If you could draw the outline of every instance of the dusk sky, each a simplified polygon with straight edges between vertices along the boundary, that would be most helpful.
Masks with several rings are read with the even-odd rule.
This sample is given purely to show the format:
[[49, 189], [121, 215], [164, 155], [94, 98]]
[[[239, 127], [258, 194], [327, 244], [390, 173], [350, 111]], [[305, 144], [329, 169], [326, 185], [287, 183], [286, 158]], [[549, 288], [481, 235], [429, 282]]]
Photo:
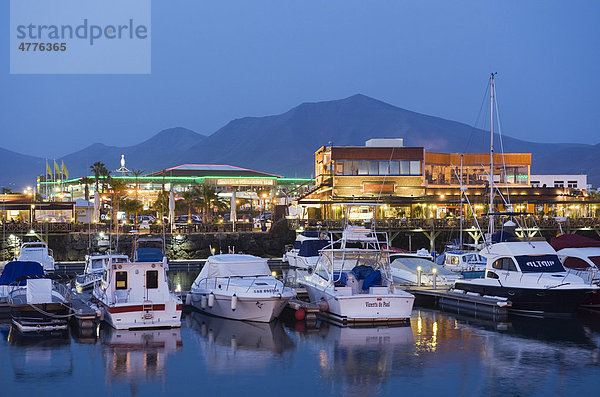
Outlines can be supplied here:
[[338, 99], [361, 93], [409, 110], [472, 124], [476, 122], [490, 72], [497, 72], [497, 87], [503, 133], [529, 141], [600, 143], [600, 78], [597, 70], [600, 63], [600, 1], [259, 1], [153, 0], [152, 5], [152, 71], [150, 75], [9, 75], [9, 2], [0, 2], [0, 17], [4, 27], [0, 42], [2, 69], [0, 73], [0, 128], [2, 148], [48, 158], [59, 157], [97, 142], [119, 146], [137, 144], [165, 128], [180, 126], [209, 135], [234, 118], [279, 114], [303, 102]]

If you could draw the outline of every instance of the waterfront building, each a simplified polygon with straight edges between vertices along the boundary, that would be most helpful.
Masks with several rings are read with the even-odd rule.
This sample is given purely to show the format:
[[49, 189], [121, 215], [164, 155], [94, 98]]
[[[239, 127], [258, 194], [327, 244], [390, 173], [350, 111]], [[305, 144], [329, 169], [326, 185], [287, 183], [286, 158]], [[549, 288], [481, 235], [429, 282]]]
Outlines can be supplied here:
[[[379, 217], [386, 218], [433, 218], [456, 217], [460, 211], [462, 188], [471, 203], [471, 207], [463, 203], [465, 213], [486, 214], [489, 197], [490, 155], [486, 153], [447, 153], [431, 152], [422, 147], [405, 147], [401, 139], [377, 139], [367, 141], [365, 146], [322, 146], [315, 153], [315, 189], [300, 200], [300, 204], [309, 208], [309, 217], [329, 219], [339, 219], [342, 215], [341, 203], [350, 202], [381, 203]], [[494, 184], [503, 198], [505, 204], [497, 204], [496, 210], [508, 210], [556, 216], [596, 216], [598, 206], [579, 182], [575, 186], [569, 183], [559, 188], [538, 186], [532, 183], [530, 171], [532, 163], [531, 153], [494, 153]], [[369, 217], [368, 213], [350, 214], [356, 218]]]
[[[129, 172], [116, 172], [111, 178], [124, 182], [126, 189], [124, 193], [124, 199], [136, 199], [142, 202], [144, 209], [148, 210], [158, 198], [160, 193], [173, 191], [177, 196], [194, 186], [199, 187], [203, 185], [214, 187], [217, 194], [227, 201], [231, 198], [232, 192], [236, 191], [236, 198], [248, 207], [261, 210], [269, 209], [287, 197], [294, 197], [313, 187], [313, 178], [286, 178], [278, 175], [230, 165], [204, 164], [183, 164], [145, 175], [136, 176]], [[73, 201], [77, 199], [95, 199], [95, 180], [94, 175], [90, 176], [59, 181], [38, 181], [38, 191], [51, 193], [46, 199], [50, 201]], [[102, 199], [110, 200], [110, 192], [102, 193]], [[86, 189], [89, 194], [86, 198]]]
[[577, 174], [573, 175], [530, 175], [530, 184], [534, 187], [543, 187], [566, 188], [571, 188], [583, 190], [591, 190], [591, 185], [588, 185], [587, 180], [587, 175], [583, 174]]

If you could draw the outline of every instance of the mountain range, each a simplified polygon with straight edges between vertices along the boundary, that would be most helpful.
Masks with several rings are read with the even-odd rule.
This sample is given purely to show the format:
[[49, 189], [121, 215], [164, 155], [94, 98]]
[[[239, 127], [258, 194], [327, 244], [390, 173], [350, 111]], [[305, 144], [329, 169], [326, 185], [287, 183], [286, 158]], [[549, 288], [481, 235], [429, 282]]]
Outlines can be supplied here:
[[[66, 162], [71, 177], [90, 175], [89, 166], [98, 160], [105, 163], [108, 169], [119, 169], [121, 154], [125, 155], [127, 167], [147, 173], [186, 163], [229, 164], [292, 177], [308, 177], [314, 173], [314, 153], [320, 146], [329, 144], [362, 146], [369, 138], [404, 138], [405, 146], [422, 146], [431, 151], [450, 152], [489, 152], [489, 132], [458, 122], [409, 111], [363, 95], [358, 94], [344, 99], [312, 103], [304, 103], [282, 114], [262, 117], [244, 117], [230, 122], [209, 136], [202, 135], [186, 128], [178, 127], [161, 131], [142, 143], [126, 147], [109, 146], [97, 143], [56, 160]], [[505, 152], [532, 152], [532, 174], [588, 174], [588, 182], [597, 187], [600, 183], [600, 144], [591, 145], [570, 143], [538, 143], [521, 140], [504, 135], [502, 141]], [[34, 182], [37, 175], [44, 172], [44, 159], [0, 149], [0, 185], [18, 189]]]

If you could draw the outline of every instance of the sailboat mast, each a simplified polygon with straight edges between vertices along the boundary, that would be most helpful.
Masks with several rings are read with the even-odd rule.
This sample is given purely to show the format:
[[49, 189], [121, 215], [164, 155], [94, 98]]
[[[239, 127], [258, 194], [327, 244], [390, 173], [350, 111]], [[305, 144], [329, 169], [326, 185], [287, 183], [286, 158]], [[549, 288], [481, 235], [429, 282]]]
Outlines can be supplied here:
[[463, 205], [464, 199], [463, 194], [464, 196], [463, 181], [463, 154], [461, 154], [460, 159], [461, 159], [460, 178], [460, 189], [461, 193], [460, 198], [460, 224], [459, 245], [459, 250], [462, 250], [463, 242]]
[[489, 184], [490, 188], [488, 216], [489, 224], [488, 228], [490, 236], [490, 243], [491, 241], [491, 236], [494, 231], [494, 216], [492, 215], [493, 211], [494, 189], [494, 89], [494, 73], [491, 73], [490, 80], [490, 175], [490, 179]]

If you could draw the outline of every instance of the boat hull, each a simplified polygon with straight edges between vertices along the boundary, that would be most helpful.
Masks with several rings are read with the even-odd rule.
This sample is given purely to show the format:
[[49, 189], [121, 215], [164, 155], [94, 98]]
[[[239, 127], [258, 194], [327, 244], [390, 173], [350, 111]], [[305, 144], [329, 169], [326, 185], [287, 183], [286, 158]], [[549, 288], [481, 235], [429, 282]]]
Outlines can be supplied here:
[[193, 292], [191, 295], [191, 303], [193, 308], [201, 312], [215, 316], [237, 320], [260, 322], [271, 322], [279, 316], [285, 307], [287, 303], [294, 295], [293, 293], [285, 293], [280, 295], [265, 297], [251, 297], [237, 296], [237, 302], [235, 310], [232, 309], [232, 296], [223, 294], [214, 293], [214, 303], [212, 307], [209, 307], [208, 300], [210, 293], [205, 293]]
[[11, 305], [10, 310], [12, 322], [20, 332], [36, 332], [60, 330], [67, 328], [71, 308], [69, 304], [57, 303], [47, 303], [43, 304], [25, 304]]
[[308, 284], [304, 284], [308, 293], [311, 302], [319, 302], [326, 301], [329, 309], [320, 313], [342, 323], [355, 322], [373, 323], [380, 322], [384, 323], [395, 322], [408, 322], [410, 319], [414, 302], [414, 296], [403, 291], [400, 293], [378, 294], [335, 295]]
[[176, 328], [181, 326], [181, 322], [182, 304], [174, 301], [170, 302], [149, 304], [137, 303], [130, 302], [126, 304], [108, 305], [100, 300], [98, 303], [102, 311], [103, 319], [112, 327], [118, 330], [135, 329], [162, 328]]
[[470, 292], [474, 292], [483, 295], [497, 296], [507, 298], [512, 304], [508, 311], [525, 314], [542, 315], [572, 315], [588, 297], [599, 295], [586, 288], [576, 289], [564, 289], [560, 288], [540, 289], [516, 287], [485, 285], [461, 281], [457, 281], [454, 288]]

